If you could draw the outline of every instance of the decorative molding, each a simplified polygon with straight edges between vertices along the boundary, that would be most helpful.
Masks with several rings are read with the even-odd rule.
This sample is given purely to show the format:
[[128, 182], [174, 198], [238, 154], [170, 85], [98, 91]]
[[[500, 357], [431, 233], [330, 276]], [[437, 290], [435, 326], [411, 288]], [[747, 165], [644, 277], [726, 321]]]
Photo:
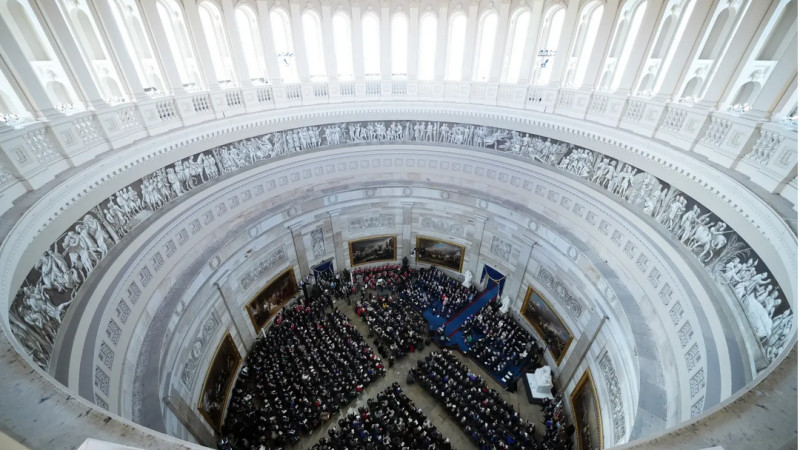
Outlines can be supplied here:
[[314, 258], [318, 258], [323, 257], [326, 253], [324, 237], [323, 229], [320, 227], [311, 231], [310, 235], [311, 237], [312, 249], [312, 253]]
[[394, 215], [379, 215], [377, 216], [352, 218], [348, 220], [348, 232], [358, 232], [369, 229], [380, 228], [392, 228], [395, 224]]
[[610, 398], [611, 414], [613, 422], [614, 434], [614, 444], [618, 444], [624, 438], [626, 431], [625, 415], [622, 400], [622, 393], [616, 373], [610, 356], [607, 351], [600, 360], [599, 363], [602, 373], [603, 372], [607, 390]]
[[431, 216], [422, 216], [420, 219], [420, 227], [426, 229], [434, 231], [449, 236], [464, 237], [466, 233], [466, 226], [458, 222]]
[[579, 318], [582, 312], [582, 305], [572, 294], [562, 282], [556, 279], [548, 270], [541, 266], [536, 276], [536, 277], [549, 291], [555, 294], [574, 318]]
[[490, 249], [491, 253], [505, 261], [509, 261], [511, 256], [512, 248], [512, 244], [496, 236], [493, 236], [491, 245]]
[[271, 251], [271, 252], [257, 263], [256, 263], [254, 268], [246, 272], [239, 280], [239, 284], [242, 291], [246, 291], [253, 283], [259, 280], [263, 280], [264, 276], [271, 272], [278, 266], [289, 260], [287, 254], [283, 246]]
[[192, 388], [197, 368], [211, 338], [214, 334], [220, 324], [218, 318], [213, 314], [208, 318], [199, 331], [197, 335], [188, 348], [189, 354], [182, 370], [180, 378], [184, 385], [188, 388]]

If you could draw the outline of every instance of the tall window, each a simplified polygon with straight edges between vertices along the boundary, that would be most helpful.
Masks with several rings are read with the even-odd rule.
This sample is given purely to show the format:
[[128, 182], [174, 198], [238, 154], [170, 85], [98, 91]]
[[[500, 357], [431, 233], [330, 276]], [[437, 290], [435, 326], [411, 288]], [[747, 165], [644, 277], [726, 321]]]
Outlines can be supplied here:
[[435, 73], [435, 66], [437, 42], [437, 18], [432, 14], [426, 14], [420, 22], [419, 45], [418, 79], [423, 80], [433, 80]]
[[451, 18], [448, 35], [447, 48], [447, 58], [445, 78], [448, 80], [460, 81], [462, 76], [463, 56], [465, 41], [467, 18], [466, 14], [462, 13], [458, 13]]
[[309, 75], [313, 81], [326, 79], [326, 72], [321, 29], [321, 23], [317, 14], [312, 11], [308, 10], [303, 13], [302, 18], [305, 45], [305, 49], [307, 56]]
[[61, 0], [61, 7], [65, 12], [64, 16], [68, 19], [68, 24], [72, 35], [78, 43], [88, 67], [91, 71], [95, 82], [104, 97], [122, 97], [122, 93], [120, 79], [114, 66], [110, 61], [109, 54], [101, 38], [96, 25], [90, 13], [85, 0], [81, 0], [65, 2]]
[[369, 13], [363, 16], [362, 23], [364, 62], [365, 77], [376, 77], [380, 75], [380, 63], [381, 59], [380, 50], [380, 23], [378, 18], [375, 14]]
[[617, 30], [622, 43], [624, 39], [624, 44], [621, 49], [614, 71], [614, 75], [609, 87], [612, 91], [618, 88], [624, 73], [628, 70], [636, 70], [626, 67], [630, 58], [637, 35], [640, 29], [643, 18], [647, 5], [647, 1], [642, 1], [635, 7], [626, 30], [621, 27]]
[[270, 13], [270, 22], [272, 26], [273, 39], [281, 77], [284, 82], [290, 83], [298, 81], [291, 31], [287, 14], [283, 10], [277, 9], [273, 9]]
[[477, 47], [476, 58], [474, 68], [474, 80], [479, 81], [484, 81], [488, 80], [491, 69], [497, 24], [497, 12], [491, 11], [484, 15], [480, 23], [479, 37]]
[[197, 69], [194, 56], [182, 11], [175, 0], [158, 0], [156, 4], [158, 12], [168, 40], [168, 45], [174, 59], [175, 59], [180, 79], [184, 86], [197, 88], [201, 87], [201, 83], [197, 76]]
[[408, 54], [407, 50], [408, 36], [408, 20], [404, 14], [397, 13], [392, 16], [391, 23], [391, 68], [393, 76], [403, 76], [407, 75], [407, 68]]
[[580, 23], [577, 37], [570, 55], [575, 60], [575, 67], [566, 80], [567, 84], [575, 86], [579, 86], [584, 82], [589, 61], [597, 35], [604, 8], [603, 4], [599, 2], [591, 2], [585, 6], [580, 18]]
[[342, 79], [352, 79], [353, 75], [353, 65], [352, 44], [351, 29], [349, 19], [345, 13], [339, 12], [334, 15], [332, 21], [334, 44], [338, 77]]
[[524, 10], [517, 13], [512, 20], [511, 26], [509, 32], [509, 42], [503, 65], [505, 69], [503, 79], [506, 82], [516, 83], [519, 79], [522, 63], [523, 54], [526, 46], [528, 30], [530, 21], [530, 11]]
[[562, 55], [553, 55], [552, 52], [555, 52], [558, 48], [566, 10], [562, 7], [556, 7], [551, 9], [546, 19], [545, 26], [543, 30], [543, 39], [539, 40], [543, 44], [539, 51], [545, 51], [544, 56], [538, 56], [539, 67], [537, 68], [538, 72], [536, 79], [537, 83], [546, 84], [549, 82], [551, 77], [554, 57], [562, 57]]
[[243, 53], [248, 72], [248, 77], [252, 80], [266, 81], [266, 66], [264, 57], [264, 53], [262, 49], [257, 17], [254, 11], [245, 5], [236, 6], [235, 13], [235, 17]]
[[146, 37], [138, 7], [134, 0], [114, 0], [111, 5], [115, 25], [121, 32], [124, 44], [132, 59], [141, 84], [147, 90], [165, 91], [166, 89], [160, 69], [154, 57], [150, 42]]
[[198, 11], [201, 23], [211, 57], [216, 77], [218, 82], [232, 82], [234, 79], [232, 59], [223, 26], [221, 14], [218, 8], [211, 2], [204, 1], [199, 4]]

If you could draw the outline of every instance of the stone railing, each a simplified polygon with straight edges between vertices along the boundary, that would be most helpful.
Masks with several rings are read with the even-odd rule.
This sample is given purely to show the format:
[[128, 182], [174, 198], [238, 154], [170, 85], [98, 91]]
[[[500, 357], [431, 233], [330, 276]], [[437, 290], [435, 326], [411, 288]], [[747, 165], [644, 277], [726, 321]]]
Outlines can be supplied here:
[[19, 195], [42, 186], [68, 167], [79, 165], [108, 150], [122, 147], [141, 137], [159, 135], [178, 127], [235, 115], [279, 108], [326, 103], [402, 100], [452, 102], [533, 110], [578, 118], [627, 129], [643, 136], [654, 137], [682, 150], [702, 154], [714, 162], [746, 175], [769, 192], [782, 195], [794, 204], [797, 192], [792, 182], [797, 165], [797, 129], [777, 122], [761, 123], [746, 116], [706, 109], [696, 105], [620, 96], [613, 94], [546, 86], [428, 81], [372, 81], [269, 85], [176, 95], [119, 104], [92, 111], [81, 111], [59, 117], [48, 122], [0, 122], [0, 213], [5, 212]]

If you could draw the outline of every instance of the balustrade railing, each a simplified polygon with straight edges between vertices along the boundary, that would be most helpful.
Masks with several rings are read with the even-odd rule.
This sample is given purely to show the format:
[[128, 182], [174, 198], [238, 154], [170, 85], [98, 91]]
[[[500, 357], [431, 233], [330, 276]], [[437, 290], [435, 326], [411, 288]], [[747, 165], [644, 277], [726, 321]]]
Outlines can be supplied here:
[[[73, 147], [94, 146], [102, 151], [148, 135], [156, 135], [184, 124], [193, 124], [216, 118], [215, 109], [247, 111], [332, 102], [385, 101], [410, 96], [421, 101], [434, 100], [536, 110], [586, 119], [612, 126], [620, 121], [640, 124], [646, 109], [649, 127], [630, 132], [657, 137], [685, 151], [693, 151], [700, 145], [705, 153], [738, 150], [731, 158], [731, 168], [748, 173], [734, 162], [741, 160], [777, 181], [769, 185], [775, 194], [786, 185], [797, 165], [797, 119], [765, 123], [749, 120], [743, 115], [717, 111], [698, 106], [694, 98], [690, 105], [682, 98], [671, 104], [638, 97], [626, 98], [607, 93], [570, 88], [562, 89], [546, 86], [446, 81], [368, 81], [325, 82], [267, 85], [227, 89], [220, 94], [196, 91], [181, 97], [163, 95], [137, 102], [123, 103], [92, 111], [72, 113], [73, 120], [60, 120], [56, 123], [24, 121], [13, 115], [5, 115], [0, 123], [0, 149], [4, 154], [0, 161], [0, 185], [26, 181], [26, 189], [37, 188], [42, 182], [31, 183], [28, 177], [41, 168], [18, 163], [28, 157], [40, 166], [73, 158]], [[654, 107], [661, 119], [652, 121]], [[117, 141], [117, 133], [128, 138]], [[731, 142], [724, 150], [727, 138]]]

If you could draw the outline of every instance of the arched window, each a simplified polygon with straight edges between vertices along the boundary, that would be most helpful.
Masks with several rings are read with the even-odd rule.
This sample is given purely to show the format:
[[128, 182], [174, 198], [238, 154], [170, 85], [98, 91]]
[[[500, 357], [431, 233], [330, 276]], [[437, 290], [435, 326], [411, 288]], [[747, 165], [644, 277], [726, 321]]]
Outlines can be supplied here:
[[326, 74], [325, 61], [322, 38], [321, 23], [316, 13], [310, 10], [306, 10], [302, 16], [302, 22], [305, 44], [305, 48], [309, 71], [309, 75], [313, 81], [325, 80], [327, 78]]
[[497, 14], [494, 10], [485, 13], [480, 22], [475, 63], [473, 71], [475, 81], [484, 81], [488, 80], [491, 69], [497, 24]]
[[438, 29], [437, 18], [432, 14], [425, 14], [420, 22], [419, 45], [418, 79], [423, 80], [433, 80], [435, 73], [435, 65]]
[[334, 45], [335, 49], [338, 77], [342, 79], [352, 79], [353, 75], [352, 35], [351, 32], [350, 20], [346, 14], [342, 12], [338, 12], [333, 17], [332, 21]]
[[165, 87], [159, 66], [154, 59], [150, 41], [146, 37], [138, 7], [132, 0], [113, 0], [111, 7], [115, 25], [121, 32], [124, 45], [132, 59], [141, 84], [146, 89], [164, 91]]
[[391, 65], [392, 75], [401, 77], [407, 75], [408, 48], [408, 20], [404, 14], [400, 13], [395, 13], [391, 19]]
[[776, 24], [772, 29], [768, 38], [758, 55], [758, 60], [767, 61], [773, 61], [778, 59], [785, 42], [792, 37], [792, 28], [795, 24], [797, 17], [797, 1], [792, 1], [784, 6], [783, 11], [779, 12], [780, 17]]
[[[562, 7], [554, 7], [547, 13], [545, 21], [545, 25], [542, 30], [542, 37], [539, 41], [544, 45], [538, 50], [545, 52], [543, 56], [538, 56], [538, 61], [539, 65], [536, 80], [537, 83], [544, 84], [549, 83], [553, 65], [552, 60], [553, 56], [558, 48], [566, 10]], [[563, 55], [556, 55], [560, 57]]]
[[18, 39], [17, 41], [28, 61], [47, 61], [52, 59], [47, 43], [42, 40], [40, 34], [41, 28], [31, 20], [29, 13], [23, 5], [16, 0], [9, 0], [7, 6], [11, 20], [9, 25], [16, 36], [24, 36], [24, 39]]
[[252, 80], [266, 80], [266, 67], [256, 13], [246, 5], [240, 5], [235, 8], [235, 17], [243, 53], [248, 71], [248, 77]]
[[168, 44], [173, 57], [175, 59], [180, 79], [184, 86], [190, 88], [201, 88], [201, 81], [193, 75], [196, 69], [196, 65], [193, 50], [190, 45], [190, 40], [186, 26], [182, 10], [174, 0], [158, 0], [156, 4], [158, 12], [168, 39]]
[[513, 16], [509, 29], [507, 50], [506, 51], [503, 64], [504, 70], [503, 81], [514, 83], [518, 82], [522, 64], [523, 53], [526, 47], [528, 31], [530, 19], [530, 12], [527, 10], [522, 10]]
[[88, 12], [88, 6], [85, 0], [71, 0], [67, 2], [61, 0], [61, 9], [67, 12], [63, 15], [68, 19], [67, 23], [72, 36], [79, 46], [87, 66], [90, 70], [97, 86], [104, 97], [109, 98], [114, 97], [118, 98], [122, 96], [119, 86], [119, 77], [114, 66], [109, 60], [108, 53], [93, 19]]
[[724, 9], [718, 14], [710, 31], [708, 32], [706, 41], [700, 54], [699, 59], [707, 60], [711, 60], [715, 59], [721, 50], [722, 44], [726, 41], [726, 37], [722, 35], [724, 34], [727, 28], [727, 23], [730, 16], [729, 9]]
[[636, 39], [638, 33], [641, 27], [641, 23], [647, 6], [647, 1], [641, 1], [635, 8], [632, 14], [632, 18], [627, 30], [624, 33], [623, 39], [625, 43], [619, 56], [614, 71], [614, 75], [610, 88], [613, 92], [618, 87], [624, 73], [628, 70], [636, 70], [631, 68], [626, 67], [631, 55]]
[[281, 77], [283, 81], [288, 83], [297, 82], [298, 78], [295, 64], [293, 44], [288, 16], [282, 9], [273, 9], [270, 13], [270, 21], [272, 28], [273, 39]]
[[202, 28], [205, 36], [215, 72], [216, 77], [218, 82], [231, 82], [235, 79], [233, 71], [233, 64], [223, 25], [222, 17], [219, 9], [212, 2], [204, 1], [199, 4], [198, 11]]
[[466, 14], [462, 13], [457, 13], [450, 19], [447, 46], [447, 58], [445, 78], [448, 80], [460, 81], [462, 76], [463, 56], [465, 41], [467, 18]]
[[372, 13], [368, 13], [363, 16], [362, 21], [363, 48], [364, 56], [364, 68], [366, 77], [375, 77], [380, 76], [380, 63], [381, 59], [380, 48], [380, 22], [377, 16]]
[[579, 86], [584, 82], [589, 61], [597, 35], [604, 8], [603, 4], [599, 2], [590, 2], [584, 8], [580, 16], [580, 22], [578, 32], [570, 56], [574, 63], [574, 69], [571, 74], [566, 79], [567, 84], [575, 86]]
[[6, 116], [10, 114], [14, 114], [21, 117], [26, 117], [30, 118], [31, 114], [25, 108], [16, 92], [2, 71], [0, 71], [0, 98], [3, 98], [0, 102], [0, 114]]

